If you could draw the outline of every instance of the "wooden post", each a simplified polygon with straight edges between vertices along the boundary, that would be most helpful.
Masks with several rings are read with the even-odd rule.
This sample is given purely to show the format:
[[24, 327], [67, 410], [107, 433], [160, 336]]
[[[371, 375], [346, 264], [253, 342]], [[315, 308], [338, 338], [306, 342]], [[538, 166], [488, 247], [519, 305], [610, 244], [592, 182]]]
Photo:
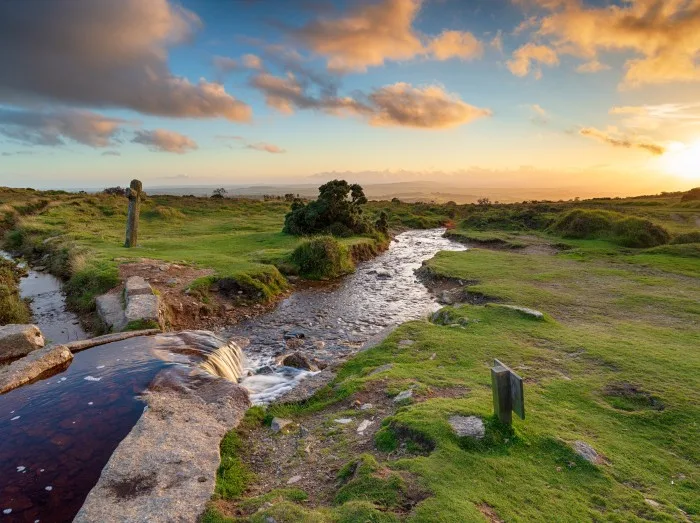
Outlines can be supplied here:
[[128, 212], [127, 218], [126, 233], [125, 247], [129, 248], [137, 246], [138, 236], [138, 227], [140, 207], [140, 201], [142, 190], [142, 184], [139, 180], [133, 179], [130, 184], [130, 187], [127, 191], [127, 195], [129, 199]]
[[496, 414], [501, 422], [508, 425], [512, 425], [512, 406], [510, 390], [510, 372], [508, 368], [497, 363], [491, 370], [493, 398], [494, 413]]
[[512, 412], [514, 411], [521, 419], [525, 419], [524, 396], [523, 379], [501, 362], [497, 358], [494, 362], [494, 366], [491, 370], [493, 398], [494, 412], [499, 418], [501, 422], [508, 425], [512, 425]]

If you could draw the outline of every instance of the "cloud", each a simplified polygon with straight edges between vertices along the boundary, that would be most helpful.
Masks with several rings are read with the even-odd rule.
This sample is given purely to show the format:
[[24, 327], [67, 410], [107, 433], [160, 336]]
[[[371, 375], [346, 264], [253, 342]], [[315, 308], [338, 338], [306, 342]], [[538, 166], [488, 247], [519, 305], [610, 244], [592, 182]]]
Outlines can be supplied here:
[[287, 151], [273, 144], [262, 142], [252, 144], [247, 144], [245, 148], [265, 152], [275, 154], [281, 154]]
[[69, 109], [50, 111], [37, 111], [6, 109], [0, 109], [0, 134], [18, 142], [30, 145], [57, 146], [64, 145], [68, 140], [92, 147], [107, 147], [112, 145], [112, 139], [125, 121], [118, 119], [106, 117], [90, 111]]
[[454, 127], [468, 123], [479, 118], [491, 115], [489, 110], [476, 107], [463, 102], [457, 95], [445, 92], [442, 87], [435, 85], [415, 87], [407, 83], [398, 83], [379, 88], [367, 93], [356, 91], [349, 97], [313, 92], [310, 85], [300, 83], [292, 73], [282, 78], [263, 72], [251, 78], [251, 84], [263, 92], [268, 105], [285, 114], [293, 113], [297, 109], [313, 109], [340, 116], [349, 115], [363, 117], [373, 126], [398, 126], [431, 129]]
[[147, 146], [151, 151], [160, 152], [170, 152], [179, 154], [183, 154], [189, 151], [198, 149], [196, 142], [186, 136], [173, 131], [161, 129], [151, 130], [140, 130], [136, 132], [132, 142]]
[[628, 137], [620, 133], [614, 128], [610, 128], [606, 132], [593, 127], [584, 127], [579, 130], [580, 135], [597, 140], [603, 143], [606, 143], [615, 147], [630, 148], [635, 148], [644, 150], [654, 155], [661, 155], [665, 153], [666, 149], [663, 145], [646, 140], [643, 141], [638, 139]]
[[[527, 76], [533, 69], [533, 63], [551, 66], [557, 65], [559, 62], [558, 54], [550, 47], [543, 45], [537, 45], [532, 43], [528, 43], [515, 50], [511, 59], [506, 64], [511, 73], [517, 76], [522, 77]], [[535, 65], [534, 72], [535, 77], [539, 79], [541, 76], [541, 69]]]
[[537, 124], [546, 125], [550, 120], [550, 116], [548, 112], [538, 104], [533, 104], [529, 106], [532, 113], [531, 121]]
[[221, 85], [201, 80], [196, 84], [175, 75], [168, 68], [168, 48], [188, 42], [202, 24], [195, 14], [166, 0], [91, 0], [87, 2], [43, 2], [40, 10], [31, 2], [0, 2], [0, 48], [13, 51], [0, 53], [0, 103], [29, 104], [47, 101], [103, 107], [128, 108], [142, 113], [171, 117], [211, 118], [222, 117], [234, 121], [248, 121], [251, 117], [251, 108], [227, 93]]
[[364, 71], [371, 66], [380, 66], [387, 60], [408, 60], [423, 52], [424, 48], [418, 34], [412, 29], [412, 23], [421, 6], [422, 0], [382, 0], [373, 4], [358, 4], [342, 17], [334, 17], [321, 16], [299, 29], [292, 30], [290, 34], [314, 53], [327, 57], [329, 69], [340, 71]]
[[223, 56], [213, 56], [212, 62], [214, 67], [221, 76], [228, 74], [236, 70], [240, 69], [240, 65], [238, 61], [232, 58]]
[[454, 58], [468, 60], [480, 57], [483, 53], [483, 45], [472, 33], [452, 30], [446, 30], [434, 38], [423, 35], [414, 29], [413, 24], [424, 0], [379, 0], [372, 3], [357, 3], [340, 17], [323, 14], [302, 27], [288, 31], [293, 38], [315, 54], [326, 57], [328, 69], [337, 72], [365, 72], [368, 67], [381, 66], [388, 60], [409, 60], [419, 56], [428, 56], [442, 61]]
[[121, 153], [118, 151], [106, 151], [101, 153], [101, 156], [121, 156]]
[[15, 151], [11, 152], [2, 152], [1, 156], [5, 157], [16, 156], [33, 156], [37, 154], [35, 151]]
[[633, 106], [617, 106], [613, 107], [609, 110], [609, 114], [623, 118], [622, 122], [627, 127], [636, 129], [653, 130], [666, 126], [677, 128], [682, 125], [686, 125], [695, 126], [700, 125], [700, 102], [696, 103], [670, 103], [653, 105]]
[[397, 83], [373, 91], [369, 96], [372, 110], [369, 121], [371, 125], [380, 126], [400, 126], [430, 129], [437, 129], [455, 127], [468, 123], [479, 118], [492, 115], [489, 110], [475, 107], [464, 102], [455, 95], [445, 92], [440, 86], [428, 86], [421, 88], [414, 87], [406, 83]]
[[[568, 54], [585, 59], [590, 64], [596, 63], [601, 53], [614, 52], [631, 53], [635, 56], [627, 60], [620, 88], [632, 88], [647, 84], [661, 84], [671, 82], [689, 82], [700, 81], [700, 64], [697, 60], [700, 49], [700, 2], [696, 0], [630, 0], [617, 4], [590, 7], [580, 0], [528, 0], [528, 4], [533, 4], [546, 11], [547, 15], [541, 18], [536, 35], [537, 39], [547, 39], [559, 54]], [[584, 65], [582, 72], [590, 72]]]
[[490, 47], [491, 47], [497, 50], [498, 52], [503, 53], [503, 34], [501, 30], [498, 30], [496, 34], [493, 38], [489, 43]]
[[594, 73], [602, 71], [612, 69], [609, 65], [602, 63], [596, 59], [594, 59], [579, 65], [575, 70], [580, 73]]
[[252, 54], [245, 54], [242, 59], [243, 64], [246, 68], [259, 70], [263, 68], [262, 60], [259, 56]]
[[482, 43], [472, 34], [468, 32], [452, 31], [444, 31], [443, 33], [431, 41], [429, 45], [429, 52], [438, 60], [443, 61], [452, 58], [459, 58], [463, 60], [469, 60], [483, 56], [484, 47]]

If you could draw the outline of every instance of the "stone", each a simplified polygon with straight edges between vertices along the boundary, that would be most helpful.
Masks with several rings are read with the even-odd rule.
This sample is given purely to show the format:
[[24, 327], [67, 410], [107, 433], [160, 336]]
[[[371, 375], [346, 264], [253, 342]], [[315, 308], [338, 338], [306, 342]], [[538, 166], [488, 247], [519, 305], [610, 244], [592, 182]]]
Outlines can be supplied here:
[[460, 437], [471, 437], [475, 439], [483, 439], [485, 435], [485, 427], [482, 419], [476, 416], [467, 416], [455, 415], [450, 417], [448, 421], [456, 435]]
[[287, 331], [284, 331], [283, 335], [283, 339], [286, 340], [298, 338], [296, 339], [304, 339], [306, 336], [304, 331], [298, 330], [291, 330]]
[[605, 459], [590, 445], [582, 441], [575, 441], [573, 444], [573, 449], [575, 453], [587, 461], [593, 464], [600, 464], [605, 463]]
[[108, 522], [120, 522], [183, 523], [197, 521], [214, 493], [216, 472], [221, 462], [219, 443], [228, 430], [238, 425], [250, 405], [246, 390], [235, 383], [203, 373], [183, 387], [184, 373], [192, 371], [172, 367], [160, 372], [150, 389], [143, 397], [147, 406], [138, 422], [117, 448], [104, 468], [98, 481], [73, 521], [77, 523]]
[[6, 361], [22, 357], [40, 348], [44, 347], [45, 341], [40, 329], [36, 325], [30, 324], [9, 324], [4, 326], [0, 327], [0, 361]]
[[138, 180], [135, 179], [131, 181], [127, 194], [129, 201], [127, 217], [125, 247], [129, 248], [137, 246], [141, 195], [142, 191], [142, 183]]
[[344, 425], [346, 424], [350, 424], [352, 421], [352, 419], [350, 418], [339, 418], [334, 420], [336, 423]]
[[517, 311], [528, 316], [541, 320], [544, 319], [544, 314], [537, 310], [525, 307], [512, 305], [499, 305], [501, 307]]
[[125, 298], [126, 302], [125, 313], [127, 323], [140, 320], [147, 321], [152, 321], [160, 324], [160, 305], [158, 296], [155, 295], [150, 285], [144, 278], [137, 276], [132, 276], [127, 279], [125, 286]]
[[296, 475], [292, 477], [287, 481], [288, 486], [289, 485], [294, 484], [299, 482], [302, 478], [302, 476], [298, 475]]
[[306, 341], [302, 338], [292, 338], [286, 340], [285, 345], [287, 350], [295, 350], [300, 348], [304, 346], [305, 342]]
[[373, 408], [373, 404], [369, 403], [365, 403], [360, 406], [360, 410], [364, 410], [363, 411], [372, 409]]
[[383, 269], [381, 269], [376, 271], [376, 274], [377, 278], [384, 279], [389, 279], [393, 276], [391, 272], [387, 270]]
[[404, 340], [399, 341], [398, 345], [404, 347], [410, 346], [415, 343], [414, 340], [406, 339]]
[[396, 404], [397, 403], [411, 399], [413, 396], [413, 390], [409, 389], [401, 392], [396, 396], [395, 396], [393, 400]]
[[271, 423], [271, 427], [272, 431], [276, 433], [284, 431], [284, 430], [289, 427], [295, 423], [291, 420], [282, 418], [274, 417]]
[[660, 508], [661, 504], [656, 501], [652, 499], [648, 498], [645, 498], [644, 501], [649, 505], [655, 508]]
[[378, 367], [372, 370], [369, 374], [369, 376], [370, 376], [383, 372], [387, 371], [393, 368], [393, 364], [389, 363], [390, 364], [385, 364]]
[[106, 327], [116, 332], [125, 328], [128, 323], [126, 317], [124, 310], [123, 300], [120, 294], [114, 293], [107, 293], [96, 298], [96, 310], [98, 315]]
[[318, 369], [315, 365], [311, 364], [307, 358], [299, 352], [295, 352], [284, 357], [281, 362], [281, 365], [294, 368], [312, 371], [318, 371]]
[[61, 370], [70, 363], [74, 356], [67, 347], [60, 345], [52, 345], [33, 351], [26, 356], [6, 366], [0, 368], [0, 394], [5, 393], [22, 385], [53, 370]]
[[262, 375], [267, 375], [272, 374], [274, 373], [274, 369], [270, 366], [268, 365], [264, 365], [266, 366], [262, 366], [257, 369], [256, 368], [255, 374]]
[[368, 420], [363, 420], [360, 424], [357, 429], [357, 433], [360, 434], [364, 433], [364, 432], [372, 423], [372, 421]]
[[324, 341], [318, 340], [313, 343], [313, 347], [317, 350], [322, 350], [325, 348], [326, 344]]

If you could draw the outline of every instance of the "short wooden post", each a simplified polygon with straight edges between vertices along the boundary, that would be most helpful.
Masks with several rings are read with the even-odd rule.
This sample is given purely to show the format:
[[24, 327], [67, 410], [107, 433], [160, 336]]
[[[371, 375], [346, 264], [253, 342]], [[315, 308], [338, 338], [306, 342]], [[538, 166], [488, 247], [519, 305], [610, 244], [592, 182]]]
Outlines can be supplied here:
[[493, 400], [494, 412], [501, 422], [508, 425], [512, 425], [512, 406], [510, 390], [510, 372], [508, 368], [497, 364], [491, 369]]
[[521, 419], [525, 419], [524, 394], [523, 379], [496, 358], [494, 365], [491, 369], [493, 400], [494, 412], [498, 417], [501, 422], [508, 425], [512, 425], [512, 412], [514, 411]]
[[138, 180], [135, 179], [130, 182], [130, 187], [127, 191], [127, 195], [129, 199], [128, 212], [127, 218], [126, 233], [125, 247], [129, 248], [137, 246], [138, 236], [138, 227], [140, 207], [140, 202], [142, 191], [142, 183]]

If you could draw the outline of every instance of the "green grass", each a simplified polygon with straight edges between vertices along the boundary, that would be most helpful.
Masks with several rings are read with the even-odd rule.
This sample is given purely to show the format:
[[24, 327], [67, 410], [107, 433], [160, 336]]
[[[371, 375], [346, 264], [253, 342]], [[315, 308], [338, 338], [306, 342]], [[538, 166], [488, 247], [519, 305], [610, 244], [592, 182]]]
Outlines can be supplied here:
[[[384, 390], [388, 397], [413, 385], [418, 397], [384, 419], [372, 452], [341, 469], [334, 502], [370, 503], [369, 508], [394, 521], [427, 522], [484, 522], [484, 506], [503, 521], [700, 521], [700, 480], [698, 474], [700, 430], [700, 284], [700, 268], [695, 244], [667, 245], [650, 249], [624, 248], [605, 240], [566, 240], [572, 247], [557, 254], [528, 254], [512, 250], [473, 249], [463, 252], [441, 252], [424, 269], [436, 275], [471, 282], [467, 289], [499, 300], [499, 304], [457, 306], [446, 309], [452, 323], [463, 325], [463, 329], [421, 321], [409, 322], [396, 329], [381, 345], [356, 355], [342, 366], [333, 382], [304, 403], [270, 406], [266, 415], [290, 417], [303, 424], [306, 416], [324, 416], [328, 407], [342, 401], [350, 402], [362, 390]], [[512, 430], [493, 419], [489, 368], [495, 357], [505, 362], [525, 378], [526, 420], [515, 419]], [[338, 521], [338, 506], [312, 508], [287, 500], [261, 512], [288, 521]], [[406, 472], [417, 478], [430, 494], [407, 514], [395, 509], [404, 489], [400, 480], [388, 487], [388, 479]], [[481, 442], [455, 436], [447, 421], [454, 414], [482, 416], [487, 434]], [[608, 462], [594, 466], [578, 456], [571, 447], [576, 440], [591, 444]], [[503, 307], [500, 302], [544, 311], [545, 319], [540, 321]], [[465, 388], [465, 397], [440, 396], [442, 389]], [[517, 232], [496, 230], [496, 237], [517, 239]], [[386, 460], [387, 453], [403, 447], [402, 458]], [[372, 376], [371, 370], [391, 362], [391, 369]], [[540, 233], [538, 239], [558, 243], [562, 238]], [[388, 469], [377, 482], [376, 470]], [[408, 346], [398, 343], [408, 338], [415, 342]]]
[[22, 271], [12, 262], [0, 257], [0, 326], [13, 323], [27, 323], [30, 319], [31, 315], [28, 303], [20, 297], [18, 290], [18, 286]]
[[293, 264], [298, 267], [300, 275], [310, 279], [316, 279], [335, 278], [353, 272], [355, 267], [348, 247], [342, 244], [335, 238], [331, 236], [319, 236], [304, 241], [292, 252], [290, 259]]

